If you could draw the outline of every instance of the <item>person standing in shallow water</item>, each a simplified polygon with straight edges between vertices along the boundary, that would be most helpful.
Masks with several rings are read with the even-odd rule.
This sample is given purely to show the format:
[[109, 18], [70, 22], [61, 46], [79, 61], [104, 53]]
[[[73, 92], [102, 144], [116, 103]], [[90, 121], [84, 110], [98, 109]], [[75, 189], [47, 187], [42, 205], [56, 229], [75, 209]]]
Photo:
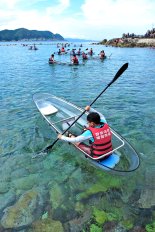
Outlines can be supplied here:
[[82, 59], [84, 60], [88, 59], [87, 54], [84, 52], [82, 52]]
[[112, 154], [111, 152], [113, 148], [112, 147], [112, 134], [110, 128], [105, 119], [103, 115], [100, 114], [96, 111], [91, 109], [90, 106], [86, 106], [85, 109], [85, 110], [89, 112], [88, 117], [87, 115], [88, 126], [84, 132], [80, 135], [76, 137], [71, 135], [70, 133], [69, 137], [59, 134], [58, 137], [60, 139], [68, 142], [75, 143], [76, 143], [77, 146], [82, 142], [86, 140], [89, 140], [90, 144], [92, 158], [98, 158], [103, 155], [109, 152], [109, 153], [106, 157]]
[[105, 54], [104, 50], [102, 50], [99, 55], [100, 57], [100, 59], [104, 59], [105, 58]]
[[74, 54], [71, 60], [73, 64], [79, 64], [78, 57], [77, 59], [76, 54]]
[[54, 55], [53, 53], [49, 59], [49, 63], [52, 63], [50, 64], [55, 63], [57, 62], [54, 60]]
[[93, 49], [91, 48], [89, 52], [89, 56], [90, 54], [92, 57], [93, 53]]

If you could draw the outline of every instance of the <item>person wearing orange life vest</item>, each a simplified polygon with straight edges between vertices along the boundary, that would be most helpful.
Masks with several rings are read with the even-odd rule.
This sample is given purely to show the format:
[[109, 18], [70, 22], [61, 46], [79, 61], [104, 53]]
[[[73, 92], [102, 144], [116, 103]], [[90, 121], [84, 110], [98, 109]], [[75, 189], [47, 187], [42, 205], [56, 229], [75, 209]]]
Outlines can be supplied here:
[[65, 50], [63, 46], [61, 49], [61, 52], [65, 52]]
[[103, 115], [100, 114], [96, 111], [91, 109], [90, 106], [86, 106], [85, 109], [85, 110], [90, 112], [89, 113], [87, 117], [88, 125], [89, 125], [84, 132], [80, 135], [76, 137], [67, 137], [63, 135], [59, 134], [58, 137], [60, 139], [69, 142], [80, 144], [82, 141], [89, 140], [91, 144], [91, 154], [93, 158], [98, 158], [103, 155], [108, 153], [109, 151], [109, 154], [104, 157], [104, 158], [112, 154], [111, 152], [113, 148], [112, 147], [112, 134], [110, 128], [107, 123]]
[[74, 54], [71, 60], [73, 64], [79, 64], [78, 57], [77, 59], [76, 54]]

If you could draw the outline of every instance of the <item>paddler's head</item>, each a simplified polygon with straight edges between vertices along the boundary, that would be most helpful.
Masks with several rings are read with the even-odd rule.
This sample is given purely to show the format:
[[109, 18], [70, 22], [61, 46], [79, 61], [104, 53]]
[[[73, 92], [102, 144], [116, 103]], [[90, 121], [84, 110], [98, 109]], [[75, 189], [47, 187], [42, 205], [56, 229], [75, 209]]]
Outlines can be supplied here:
[[88, 114], [87, 119], [89, 126], [94, 127], [95, 127], [95, 126], [100, 124], [100, 115], [96, 112], [92, 112]]

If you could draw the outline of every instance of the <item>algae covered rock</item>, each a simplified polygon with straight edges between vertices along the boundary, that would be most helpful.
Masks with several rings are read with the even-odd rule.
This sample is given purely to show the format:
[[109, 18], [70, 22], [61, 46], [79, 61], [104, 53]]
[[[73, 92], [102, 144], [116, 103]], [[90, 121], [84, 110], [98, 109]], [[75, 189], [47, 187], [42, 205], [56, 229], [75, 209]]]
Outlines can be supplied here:
[[94, 218], [97, 223], [100, 224], [104, 224], [104, 223], [107, 219], [107, 217], [106, 212], [100, 210], [96, 208], [94, 208], [93, 213]]
[[19, 178], [12, 181], [12, 185], [14, 188], [20, 190], [18, 189], [23, 190], [29, 190], [33, 188], [33, 186], [37, 184], [38, 182], [38, 180], [39, 174], [31, 174], [31, 175], [24, 177]]
[[75, 207], [75, 211], [80, 213], [84, 212], [85, 208], [84, 204], [83, 204], [80, 202], [76, 202]]
[[4, 210], [4, 214], [1, 220], [1, 223], [4, 228], [19, 228], [23, 226], [27, 226], [31, 224], [35, 219], [36, 215], [36, 209], [37, 211], [38, 215], [40, 210], [41, 212], [42, 206], [42, 200], [40, 194], [36, 191], [38, 190], [31, 190], [22, 195], [17, 202], [13, 205], [9, 207]]
[[123, 227], [128, 230], [133, 228], [133, 223], [129, 220], [124, 220], [122, 223]]
[[102, 180], [98, 181], [91, 186], [84, 192], [79, 193], [76, 198], [78, 199], [76, 200], [82, 200], [88, 198], [93, 195], [96, 194], [100, 193], [101, 192], [105, 192], [112, 188], [119, 188], [121, 184], [121, 182], [119, 178], [113, 178], [109, 176], [106, 176], [105, 179], [100, 179]]
[[61, 232], [65, 231], [63, 229], [62, 223], [60, 221], [56, 221], [48, 218], [40, 221], [38, 221], [32, 224], [33, 231], [40, 232]]
[[64, 197], [63, 191], [60, 185], [56, 183], [55, 183], [54, 187], [50, 190], [50, 201], [52, 205], [52, 208], [55, 209], [59, 207], [62, 203], [64, 199], [65, 195]]
[[90, 232], [102, 232], [102, 228], [101, 228], [94, 224], [93, 223], [90, 227]]
[[154, 232], [155, 230], [155, 221], [151, 224], [147, 224], [145, 228], [147, 232]]

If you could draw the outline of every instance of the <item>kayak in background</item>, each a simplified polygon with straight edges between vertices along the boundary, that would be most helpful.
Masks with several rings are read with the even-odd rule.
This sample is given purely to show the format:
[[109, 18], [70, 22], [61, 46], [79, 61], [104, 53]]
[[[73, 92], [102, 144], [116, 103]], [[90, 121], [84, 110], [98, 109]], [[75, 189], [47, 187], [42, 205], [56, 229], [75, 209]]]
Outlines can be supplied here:
[[83, 63], [79, 63], [75, 64], [72, 62], [62, 62], [60, 61], [61, 62], [57, 61], [54, 62], [49, 60], [48, 62], [50, 65], [54, 65], [57, 64], [62, 65], [75, 66], [80, 66], [78, 65], [82, 66], [80, 65], [86, 65]]
[[[37, 93], [33, 95], [33, 99], [37, 107], [41, 114], [48, 123], [53, 131], [57, 134], [60, 133], [62, 134], [75, 120], [78, 119], [74, 124], [70, 129], [70, 133], [75, 134], [73, 135], [78, 135], [82, 133], [83, 129], [87, 124], [87, 118], [88, 112], [84, 113], [79, 119], [77, 118], [84, 110], [75, 105], [55, 96], [45, 93]], [[98, 158], [93, 158], [91, 155], [91, 149], [88, 141], [83, 142], [78, 145], [71, 143], [78, 151], [79, 149], [81, 156], [94, 166], [103, 170], [115, 172], [131, 172], [135, 170], [139, 167], [139, 157], [137, 153], [133, 147], [120, 135], [116, 131], [110, 127], [112, 134], [112, 144], [113, 148], [112, 153], [110, 152], [103, 155]], [[104, 159], [103, 158], [109, 154], [111, 155]]]

